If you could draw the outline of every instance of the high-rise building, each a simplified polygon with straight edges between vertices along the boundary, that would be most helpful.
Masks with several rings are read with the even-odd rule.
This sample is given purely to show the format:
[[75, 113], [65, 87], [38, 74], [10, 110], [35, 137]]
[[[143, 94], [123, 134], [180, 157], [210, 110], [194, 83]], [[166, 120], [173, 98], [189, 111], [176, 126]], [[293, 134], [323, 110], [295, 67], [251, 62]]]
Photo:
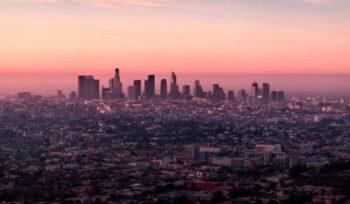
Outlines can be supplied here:
[[259, 87], [258, 83], [254, 82], [252, 83], [251, 96], [252, 96], [256, 98], [259, 94]]
[[110, 79], [109, 84], [109, 88], [112, 93], [114, 98], [116, 99], [120, 99], [124, 98], [123, 87], [120, 78], [119, 68], [116, 68], [115, 70], [115, 74], [114, 78]]
[[155, 75], [149, 75], [148, 77], [150, 96], [153, 97], [155, 96]]
[[219, 102], [223, 100], [225, 100], [225, 94], [223, 88], [219, 86], [221, 85], [218, 84], [213, 84], [212, 100], [215, 102]]
[[275, 101], [273, 102], [280, 101], [284, 101], [285, 99], [285, 95], [284, 91], [271, 91], [271, 101]]
[[141, 82], [142, 84], [141, 80], [134, 80], [134, 84], [133, 82], [135, 90], [135, 94], [136, 100], [140, 100], [142, 92], [141, 87]]
[[80, 75], [82, 76], [78, 76], [78, 96], [80, 99], [87, 100], [98, 99], [99, 97], [99, 80], [94, 79], [94, 77], [92, 76], [84, 76]]
[[147, 78], [144, 82], [144, 94], [143, 94], [145, 99], [149, 99], [149, 85], [148, 80]]
[[262, 99], [264, 103], [268, 103], [270, 99], [270, 84], [268, 83], [263, 83], [262, 94]]
[[235, 99], [234, 91], [228, 91], [228, 100], [232, 102], [236, 100]]
[[27, 101], [31, 99], [32, 99], [33, 96], [32, 95], [30, 92], [19, 92], [17, 95], [17, 97], [18, 99]]
[[278, 99], [277, 95], [277, 91], [271, 91], [271, 101], [277, 101]]
[[194, 161], [198, 160], [200, 155], [198, 154], [200, 154], [199, 150], [199, 146], [196, 144], [192, 144], [188, 145], [184, 145], [183, 148], [183, 160], [188, 162], [190, 161]]
[[184, 85], [183, 88], [183, 95], [186, 96], [190, 96], [190, 85]]
[[247, 102], [248, 95], [244, 89], [240, 89], [242, 90], [239, 90], [238, 95], [238, 100], [241, 102]]
[[195, 80], [194, 86], [193, 89], [193, 96], [196, 97], [201, 98], [205, 97], [205, 94], [204, 94], [202, 86], [201, 87], [200, 82], [199, 80]]
[[212, 91], [213, 97], [213, 101], [217, 102], [220, 101], [220, 88], [219, 84], [213, 84], [213, 93]]
[[162, 99], [166, 99], [167, 97], [167, 83], [166, 79], [162, 79], [161, 82], [160, 90], [160, 94]]
[[147, 80], [145, 82], [145, 92], [144, 92], [146, 99], [150, 99], [155, 97], [155, 75], [149, 75]]
[[128, 90], [127, 88], [128, 92], [128, 99], [131, 100], [137, 100], [136, 93], [136, 91], [135, 86], [128, 86]]
[[170, 92], [170, 96], [173, 98], [177, 98], [179, 95], [179, 86], [177, 84], [177, 77], [175, 73], [173, 72], [172, 71], [171, 77]]
[[286, 99], [285, 98], [284, 91], [278, 91], [277, 94], [277, 99], [278, 101], [282, 101]]
[[114, 97], [113, 93], [110, 88], [104, 87], [102, 87], [102, 98], [105, 99], [114, 99]]

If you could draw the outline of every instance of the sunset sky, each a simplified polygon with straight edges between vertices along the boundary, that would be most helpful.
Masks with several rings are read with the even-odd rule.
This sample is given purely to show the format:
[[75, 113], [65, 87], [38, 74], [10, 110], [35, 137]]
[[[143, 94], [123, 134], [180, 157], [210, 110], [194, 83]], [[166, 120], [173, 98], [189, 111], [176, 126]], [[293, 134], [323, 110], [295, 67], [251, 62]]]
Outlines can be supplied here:
[[164, 74], [174, 70], [183, 74], [313, 74], [350, 74], [350, 0], [344, 0], [142, 0], [0, 0], [0, 74], [12, 76], [43, 75], [110, 74], [113, 67], [121, 67], [125, 74], [144, 74], [149, 73]]

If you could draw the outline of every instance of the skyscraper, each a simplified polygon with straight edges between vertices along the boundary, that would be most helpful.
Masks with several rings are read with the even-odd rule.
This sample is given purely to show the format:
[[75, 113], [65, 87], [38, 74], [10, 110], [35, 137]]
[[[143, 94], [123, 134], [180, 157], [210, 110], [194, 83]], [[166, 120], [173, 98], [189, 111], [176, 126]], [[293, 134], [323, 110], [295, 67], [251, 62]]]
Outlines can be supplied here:
[[195, 80], [194, 86], [193, 89], [193, 96], [195, 97], [202, 98], [204, 97], [204, 93], [201, 84], [200, 86], [200, 82], [199, 80]]
[[242, 90], [239, 90], [238, 95], [238, 100], [241, 102], [247, 102], [247, 96], [248, 98], [246, 91], [244, 89], [240, 89]]
[[161, 82], [160, 90], [160, 94], [162, 99], [166, 99], [167, 97], [167, 83], [166, 79], [162, 79]]
[[277, 101], [278, 97], [277, 99], [277, 91], [271, 91], [271, 101]]
[[219, 86], [221, 85], [217, 84], [213, 84], [213, 87], [212, 98], [214, 102], [219, 102], [223, 100], [225, 100], [225, 94], [223, 88]]
[[147, 78], [144, 82], [144, 94], [143, 94], [145, 99], [149, 99], [149, 87], [148, 80]]
[[188, 85], [184, 85], [183, 88], [183, 95], [186, 96], [190, 96], [190, 86]]
[[150, 99], [155, 97], [155, 75], [149, 75], [147, 80], [145, 82], [145, 92], [144, 92], [146, 99]]
[[128, 90], [127, 88], [128, 92], [127, 91], [128, 94], [128, 99], [131, 100], [137, 100], [135, 88], [135, 86], [128, 86]]
[[114, 95], [111, 89], [106, 87], [102, 87], [102, 98], [105, 99], [114, 99]]
[[141, 88], [141, 80], [134, 80], [134, 84], [133, 82], [135, 90], [135, 94], [136, 100], [140, 100], [141, 96], [141, 91], [142, 93]]
[[278, 101], [282, 101], [286, 99], [285, 98], [284, 91], [278, 91], [277, 94], [277, 99]]
[[80, 75], [82, 76], [78, 76], [78, 96], [80, 99], [87, 100], [98, 99], [99, 97], [99, 80], [94, 79], [94, 77], [92, 76], [86, 76]]
[[252, 83], [251, 96], [252, 96], [256, 98], [259, 94], [259, 87], [258, 83], [254, 82]]
[[263, 83], [262, 96], [263, 103], [268, 103], [270, 99], [270, 84], [268, 83]]
[[120, 78], [119, 68], [116, 68], [115, 70], [115, 74], [114, 78], [110, 79], [109, 86], [110, 90], [113, 94], [115, 99], [119, 99], [124, 98], [123, 87]]
[[213, 84], [213, 93], [212, 91], [213, 95], [213, 99], [216, 103], [217, 102], [221, 99], [219, 98], [220, 86], [217, 84]]
[[173, 72], [172, 71], [171, 78], [170, 92], [170, 96], [173, 98], [177, 98], [179, 95], [179, 88], [177, 84], [177, 77], [175, 73]]
[[234, 91], [228, 91], [228, 100], [232, 102], [236, 100], [235, 99]]

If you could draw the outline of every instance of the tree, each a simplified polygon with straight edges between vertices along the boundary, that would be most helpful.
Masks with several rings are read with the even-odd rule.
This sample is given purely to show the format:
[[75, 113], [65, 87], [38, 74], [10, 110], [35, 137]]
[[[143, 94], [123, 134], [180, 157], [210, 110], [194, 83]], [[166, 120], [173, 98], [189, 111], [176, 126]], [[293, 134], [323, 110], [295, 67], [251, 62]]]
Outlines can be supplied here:
[[174, 203], [177, 204], [186, 204], [188, 201], [188, 199], [186, 195], [182, 195], [182, 196], [175, 198]]
[[225, 201], [226, 199], [222, 191], [217, 191], [213, 193], [213, 199], [212, 197], [213, 203], [220, 203]]
[[301, 173], [306, 172], [307, 172], [307, 166], [303, 165], [296, 165], [294, 166], [290, 169], [288, 173], [290, 178], [293, 178], [294, 179], [299, 177]]
[[270, 201], [266, 204], [279, 204], [279, 202], [275, 200], [268, 200]]
[[257, 199], [255, 203], [256, 204], [263, 204], [263, 201], [261, 199]]

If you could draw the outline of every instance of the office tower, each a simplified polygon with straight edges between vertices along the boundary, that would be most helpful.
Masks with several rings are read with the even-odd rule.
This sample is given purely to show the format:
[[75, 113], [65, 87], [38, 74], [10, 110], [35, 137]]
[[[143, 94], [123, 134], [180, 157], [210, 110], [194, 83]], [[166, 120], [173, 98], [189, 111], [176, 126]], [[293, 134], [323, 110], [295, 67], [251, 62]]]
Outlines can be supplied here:
[[217, 102], [220, 101], [220, 86], [217, 84], [213, 84], [213, 88], [212, 97], [213, 101]]
[[32, 99], [32, 94], [29, 92], [19, 92], [17, 95], [17, 97], [18, 99], [27, 101], [31, 99]]
[[205, 91], [204, 98], [205, 98], [209, 100], [213, 100], [213, 95], [212, 91], [207, 91], [206, 93]]
[[155, 75], [149, 75], [148, 77], [150, 96], [153, 97], [155, 96]]
[[94, 77], [92, 76], [78, 76], [78, 97], [81, 99], [85, 100], [98, 99], [99, 97], [99, 80], [94, 79]]
[[251, 96], [252, 96], [256, 98], [259, 94], [259, 88], [258, 83], [254, 82], [252, 83]]
[[144, 82], [144, 93], [143, 96], [144, 94], [144, 99], [149, 99], [149, 89], [148, 80], [147, 78]]
[[223, 88], [221, 86], [219, 89], [219, 100], [221, 101], [226, 100], [226, 96]]
[[160, 94], [162, 99], [166, 99], [167, 97], [167, 83], [166, 79], [162, 79], [161, 82], [160, 90]]
[[186, 96], [190, 96], [190, 86], [188, 85], [184, 85], [183, 88], [183, 95]]
[[109, 88], [102, 86], [102, 98], [105, 99], [113, 99], [113, 95], [111, 98], [111, 93], [112, 93], [110, 89], [111, 88]]
[[205, 95], [203, 91], [201, 84], [200, 86], [200, 82], [199, 80], [195, 80], [193, 91], [193, 95], [194, 97], [203, 98]]
[[92, 83], [92, 93], [91, 93], [93, 98], [96, 99], [98, 99], [100, 96], [100, 84], [99, 80], [93, 80]]
[[127, 91], [128, 95], [128, 99], [131, 100], [137, 100], [138, 98], [136, 96], [136, 91], [135, 86], [128, 86], [128, 90], [127, 88], [128, 92]]
[[279, 101], [281, 101], [285, 100], [284, 91], [278, 91], [277, 94], [277, 100]]
[[278, 97], [277, 99], [277, 91], [271, 91], [271, 101], [277, 101]]
[[171, 77], [170, 92], [170, 96], [173, 98], [177, 98], [179, 95], [179, 88], [177, 84], [177, 77], [174, 72], [172, 72]]
[[147, 80], [145, 80], [145, 94], [144, 92], [146, 99], [150, 99], [155, 97], [155, 75], [149, 75]]
[[88, 78], [92, 77], [93, 76], [78, 76], [78, 97], [82, 99], [85, 99], [87, 97], [88, 93], [87, 86], [87, 82]]
[[120, 79], [120, 75], [119, 70], [117, 67], [115, 70], [115, 74], [114, 78], [110, 79], [109, 84], [109, 88], [110, 90], [113, 94], [115, 99], [120, 99], [124, 98], [124, 96], [122, 84]]
[[239, 90], [238, 95], [238, 100], [241, 102], [246, 102], [247, 100], [248, 95], [247, 94], [245, 90], [244, 89], [240, 89], [242, 90]]
[[193, 161], [195, 161], [199, 159], [200, 154], [199, 150], [199, 146], [196, 144], [192, 144], [188, 145], [184, 145], [183, 148], [183, 160], [188, 162]]
[[141, 88], [141, 82], [142, 84], [141, 80], [134, 80], [133, 84], [135, 89], [135, 94], [136, 100], [140, 100], [142, 91]]
[[228, 100], [232, 102], [236, 100], [235, 99], [234, 91], [228, 91]]
[[225, 100], [225, 94], [223, 88], [219, 86], [221, 85], [218, 84], [213, 84], [212, 100], [215, 102], [219, 102], [223, 100]]
[[263, 103], [268, 103], [270, 99], [270, 84], [268, 83], [263, 83], [262, 95]]

